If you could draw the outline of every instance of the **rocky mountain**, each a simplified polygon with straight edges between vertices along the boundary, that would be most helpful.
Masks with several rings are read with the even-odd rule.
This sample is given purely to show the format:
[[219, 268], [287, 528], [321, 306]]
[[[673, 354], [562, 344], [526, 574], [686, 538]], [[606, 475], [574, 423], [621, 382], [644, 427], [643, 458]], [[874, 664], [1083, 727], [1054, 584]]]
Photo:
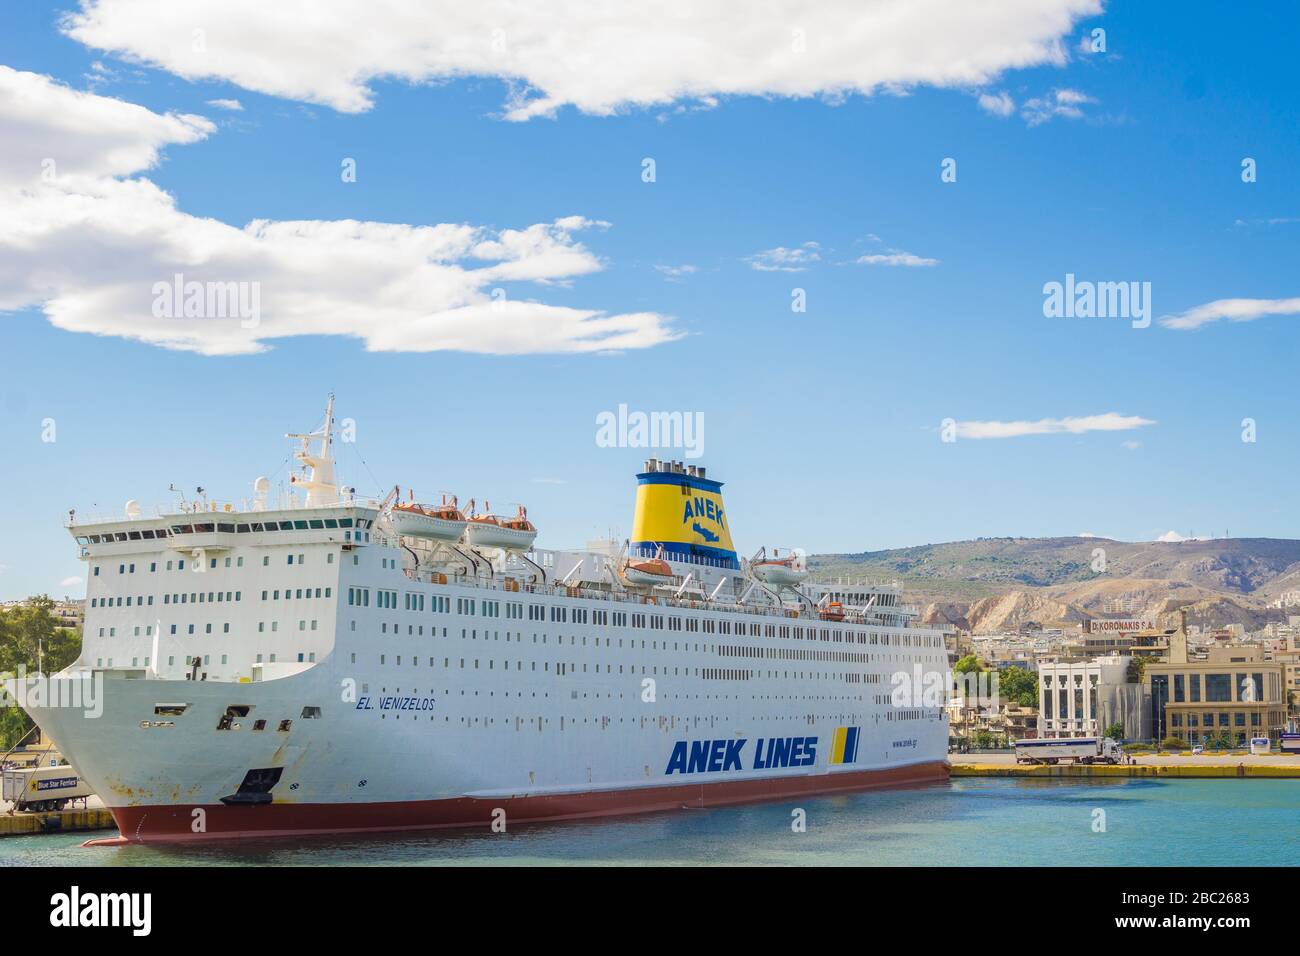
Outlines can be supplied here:
[[1023, 538], [980, 539], [856, 554], [811, 556], [810, 567], [819, 578], [839, 576], [899, 580], [911, 602], [922, 606], [927, 623], [948, 622], [981, 634], [1012, 630], [1030, 621], [1047, 627], [1076, 624], [1088, 618], [1121, 615], [1146, 616], [1169, 624], [1186, 607], [1190, 621], [1209, 627], [1238, 622], [1250, 630], [1286, 617], [1286, 611], [1266, 607], [1282, 592], [1300, 588], [1300, 540], [1263, 538], [1131, 543], [1091, 537], [1035, 539]]

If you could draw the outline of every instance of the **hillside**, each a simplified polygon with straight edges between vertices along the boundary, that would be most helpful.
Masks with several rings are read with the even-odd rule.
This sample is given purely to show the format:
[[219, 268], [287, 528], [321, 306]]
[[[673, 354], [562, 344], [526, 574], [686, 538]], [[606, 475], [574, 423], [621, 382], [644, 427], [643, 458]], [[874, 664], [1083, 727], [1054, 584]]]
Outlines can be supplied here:
[[[982, 634], [1014, 629], [1031, 620], [1046, 626], [1069, 625], [1106, 613], [1107, 602], [1123, 602], [1129, 613], [1169, 621], [1180, 608], [1188, 608], [1190, 621], [1210, 627], [1239, 622], [1251, 630], [1271, 620], [1285, 620], [1286, 612], [1265, 607], [1283, 591], [1300, 588], [1300, 540], [1259, 538], [1174, 542], [1120, 542], [1098, 537], [981, 539], [856, 554], [811, 556], [810, 566], [817, 577], [847, 576], [899, 580], [910, 602], [923, 606], [928, 622], [950, 622]], [[1093, 571], [1095, 549], [1105, 550], [1105, 571]]]

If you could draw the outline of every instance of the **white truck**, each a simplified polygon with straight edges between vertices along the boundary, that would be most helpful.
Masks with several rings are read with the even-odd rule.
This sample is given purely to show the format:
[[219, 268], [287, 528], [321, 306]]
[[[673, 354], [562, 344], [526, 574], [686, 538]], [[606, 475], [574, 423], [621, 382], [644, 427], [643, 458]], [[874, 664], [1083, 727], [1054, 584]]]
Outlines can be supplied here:
[[1065, 761], [1085, 764], [1100, 763], [1117, 764], [1123, 761], [1123, 752], [1113, 739], [1106, 737], [1088, 737], [1084, 738], [1034, 739], [1016, 740], [1015, 755], [1017, 763], [1057, 764]]
[[12, 802], [17, 811], [48, 811], [64, 809], [70, 802], [80, 800], [85, 807], [86, 799], [94, 793], [79, 776], [74, 768], [67, 764], [60, 766], [37, 767], [32, 769], [7, 769], [3, 771], [2, 794], [4, 800]]

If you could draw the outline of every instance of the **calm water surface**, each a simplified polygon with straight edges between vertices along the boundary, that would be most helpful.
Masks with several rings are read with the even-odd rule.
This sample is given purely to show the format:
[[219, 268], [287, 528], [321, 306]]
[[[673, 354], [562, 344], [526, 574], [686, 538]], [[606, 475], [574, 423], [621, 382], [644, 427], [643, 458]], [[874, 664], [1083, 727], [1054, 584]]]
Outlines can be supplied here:
[[[297, 865], [419, 866], [424, 865], [923, 865], [1300, 865], [1300, 780], [1052, 781], [965, 778], [922, 788], [723, 809], [684, 811], [594, 822], [520, 826], [503, 835], [474, 831], [352, 839], [327, 838], [263, 841], [218, 847], [161, 848], [157, 847], [81, 848], [87, 833], [0, 839], [0, 864], [108, 866]], [[798, 805], [807, 812], [807, 831], [791, 831], [791, 810]], [[1093, 832], [1098, 810], [1104, 811], [1105, 832]]]

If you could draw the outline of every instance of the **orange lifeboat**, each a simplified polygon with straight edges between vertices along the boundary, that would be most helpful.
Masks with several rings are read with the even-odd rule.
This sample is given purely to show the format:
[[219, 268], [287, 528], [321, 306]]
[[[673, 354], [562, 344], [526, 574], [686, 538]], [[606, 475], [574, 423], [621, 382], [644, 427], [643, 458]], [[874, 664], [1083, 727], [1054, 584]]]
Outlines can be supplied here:
[[425, 505], [411, 500], [394, 504], [390, 516], [394, 527], [400, 535], [446, 542], [458, 542], [466, 527], [466, 518], [457, 507], [455, 498], [444, 495], [441, 503], [437, 505]]
[[671, 567], [668, 562], [659, 558], [639, 560], [629, 560], [625, 562], [623, 569], [623, 576], [629, 583], [647, 586], [659, 585], [673, 583], [674, 575]]
[[830, 602], [827, 606], [819, 612], [819, 616], [822, 620], [839, 622], [845, 620], [845, 612], [841, 602]]
[[[515, 517], [505, 518], [490, 514], [490, 503], [484, 502], [489, 512], [481, 515], [471, 513], [464, 531], [468, 544], [474, 547], [487, 547], [513, 551], [527, 551], [537, 536], [537, 528], [528, 520], [526, 510], [523, 506], [518, 506]], [[471, 501], [471, 512], [473, 511], [473, 501]]]
[[806, 556], [801, 550], [796, 550], [783, 557], [774, 549], [772, 556], [754, 561], [751, 566], [754, 576], [768, 584], [783, 586], [794, 586], [802, 582], [808, 575]]

